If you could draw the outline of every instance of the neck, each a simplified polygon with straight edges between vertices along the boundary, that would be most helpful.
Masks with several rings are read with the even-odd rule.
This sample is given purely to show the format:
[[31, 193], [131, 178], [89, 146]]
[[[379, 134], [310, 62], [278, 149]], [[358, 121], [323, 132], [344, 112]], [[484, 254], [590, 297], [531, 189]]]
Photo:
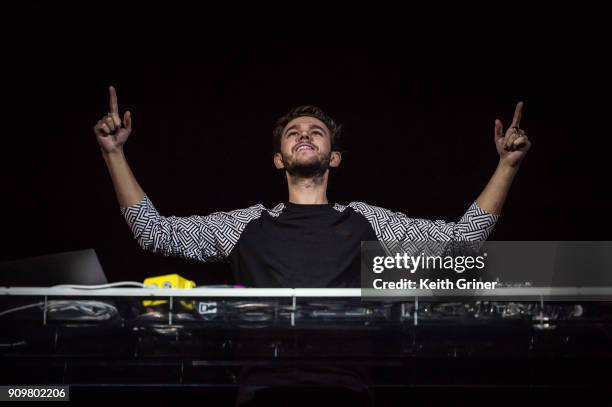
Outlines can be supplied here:
[[309, 178], [302, 178], [289, 175], [291, 174], [286, 173], [288, 184], [289, 202], [299, 204], [327, 204], [328, 200], [326, 194], [328, 178], [328, 169], [323, 175]]

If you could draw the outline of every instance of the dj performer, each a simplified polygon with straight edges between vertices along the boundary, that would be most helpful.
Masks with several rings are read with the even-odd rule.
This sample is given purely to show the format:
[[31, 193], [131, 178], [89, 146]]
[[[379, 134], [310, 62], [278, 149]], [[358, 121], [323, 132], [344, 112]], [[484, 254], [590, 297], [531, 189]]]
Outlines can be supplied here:
[[316, 106], [301, 106], [292, 109], [277, 121], [273, 134], [275, 151], [273, 161], [276, 168], [285, 172], [288, 189], [288, 200], [269, 209], [259, 204], [242, 209], [200, 216], [180, 217], [160, 215], [133, 175], [125, 156], [123, 147], [132, 130], [133, 123], [130, 111], [120, 116], [115, 88], [110, 86], [110, 111], [93, 128], [111, 176], [121, 210], [140, 246], [148, 251], [202, 261], [229, 261], [236, 283], [256, 287], [360, 287], [360, 243], [364, 241], [421, 240], [444, 241], [481, 241], [487, 239], [498, 219], [511, 184], [531, 144], [524, 131], [519, 128], [523, 103], [517, 104], [511, 126], [504, 132], [501, 121], [496, 119], [494, 129], [494, 143], [499, 156], [499, 163], [487, 185], [458, 222], [418, 219], [362, 202], [351, 202], [346, 205], [328, 202], [327, 191], [330, 169], [341, 165], [342, 156], [338, 148], [341, 126]]

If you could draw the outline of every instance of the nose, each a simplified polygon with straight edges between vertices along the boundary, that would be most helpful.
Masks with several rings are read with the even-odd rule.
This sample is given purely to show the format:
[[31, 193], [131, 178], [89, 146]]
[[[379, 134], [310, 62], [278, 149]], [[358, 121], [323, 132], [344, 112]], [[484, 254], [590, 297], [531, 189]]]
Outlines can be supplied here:
[[310, 140], [310, 136], [308, 132], [306, 131], [304, 131], [300, 134], [299, 139], [300, 142], [304, 139]]

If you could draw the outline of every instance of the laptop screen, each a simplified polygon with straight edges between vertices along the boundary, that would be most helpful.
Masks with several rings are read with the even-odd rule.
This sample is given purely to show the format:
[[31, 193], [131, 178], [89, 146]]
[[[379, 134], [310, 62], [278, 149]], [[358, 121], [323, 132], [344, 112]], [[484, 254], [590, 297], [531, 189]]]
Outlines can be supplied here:
[[107, 284], [108, 282], [94, 249], [73, 251], [54, 254], [0, 263], [0, 286], [29, 286], [44, 287], [62, 284], [89, 285]]

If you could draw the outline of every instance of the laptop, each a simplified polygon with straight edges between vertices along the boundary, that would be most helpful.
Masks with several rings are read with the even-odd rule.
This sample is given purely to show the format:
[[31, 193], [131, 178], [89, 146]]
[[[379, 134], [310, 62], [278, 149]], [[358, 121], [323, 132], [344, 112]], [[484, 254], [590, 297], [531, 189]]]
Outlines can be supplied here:
[[63, 284], [80, 285], [94, 285], [107, 284], [108, 280], [94, 250], [90, 249], [66, 252], [4, 262], [0, 262], [0, 286], [25, 287], [45, 287]]

